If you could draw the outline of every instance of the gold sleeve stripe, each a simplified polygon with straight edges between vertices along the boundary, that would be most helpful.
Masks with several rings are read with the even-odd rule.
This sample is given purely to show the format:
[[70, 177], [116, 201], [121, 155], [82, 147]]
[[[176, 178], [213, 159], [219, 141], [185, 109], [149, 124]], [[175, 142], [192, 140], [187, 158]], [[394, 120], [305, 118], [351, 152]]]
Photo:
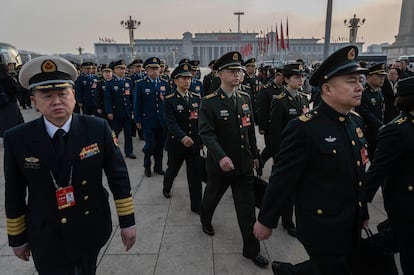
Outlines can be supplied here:
[[8, 235], [15, 236], [16, 236], [22, 233], [26, 230], [25, 215], [23, 215], [17, 218], [7, 218], [6, 223], [7, 221], [7, 229]]
[[129, 202], [127, 203], [132, 203], [132, 198], [131, 196], [123, 199], [119, 199], [115, 200], [116, 205], [118, 206], [118, 204], [123, 204]]
[[126, 216], [134, 213], [134, 207], [135, 206], [131, 205], [128, 207], [117, 208], [118, 217], [119, 216]]

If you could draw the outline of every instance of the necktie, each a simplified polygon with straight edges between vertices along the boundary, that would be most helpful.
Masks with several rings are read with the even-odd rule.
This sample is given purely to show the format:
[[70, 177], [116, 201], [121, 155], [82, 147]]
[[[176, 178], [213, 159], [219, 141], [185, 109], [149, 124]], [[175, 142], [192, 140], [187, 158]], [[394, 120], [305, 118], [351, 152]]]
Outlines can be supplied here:
[[55, 150], [57, 154], [59, 160], [62, 161], [64, 156], [65, 146], [65, 137], [64, 137], [66, 133], [63, 129], [58, 129], [55, 133], [53, 137], [53, 142]]
[[187, 104], [189, 103], [189, 99], [188, 95], [185, 95], [184, 98]]
[[231, 97], [233, 104], [235, 110], [237, 110], [237, 99], [235, 95], [233, 94]]

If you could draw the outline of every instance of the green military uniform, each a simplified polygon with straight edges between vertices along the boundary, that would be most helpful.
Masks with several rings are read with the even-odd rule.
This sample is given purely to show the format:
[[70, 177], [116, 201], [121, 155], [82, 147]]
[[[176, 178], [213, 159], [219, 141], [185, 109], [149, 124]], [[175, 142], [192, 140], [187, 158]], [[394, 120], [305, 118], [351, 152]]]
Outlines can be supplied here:
[[271, 103], [269, 119], [269, 129], [272, 157], [274, 157], [279, 151], [282, 135], [283, 130], [289, 121], [305, 113], [309, 110], [309, 102], [307, 96], [303, 92], [298, 92], [296, 96], [292, 96], [288, 90], [284, 89], [282, 93], [274, 97]]
[[[357, 246], [361, 231], [362, 221], [366, 216], [363, 200], [363, 185], [365, 168], [368, 161], [367, 144], [363, 131], [363, 122], [357, 113], [350, 111], [356, 102], [348, 103], [345, 108], [349, 111], [336, 110], [327, 94], [325, 103], [324, 96], [319, 106], [306, 114], [289, 121], [283, 132], [281, 144], [263, 200], [258, 218], [259, 222], [269, 228], [277, 227], [277, 219], [293, 196], [295, 205], [295, 213], [298, 239], [302, 243], [310, 258], [310, 262], [300, 265], [307, 270], [299, 274], [338, 275], [351, 274], [350, 260]], [[355, 60], [359, 50], [354, 46], [348, 46], [339, 50], [326, 59], [311, 78], [311, 84], [323, 87], [327, 83], [332, 86], [329, 80], [336, 77], [338, 82], [354, 89], [354, 93], [361, 94], [362, 88], [358, 82], [358, 75], [367, 71], [360, 67]], [[274, 262], [272, 268], [279, 274], [294, 274], [299, 265], [292, 266], [291, 264]], [[334, 93], [344, 93], [344, 89], [335, 87]], [[349, 74], [354, 83], [349, 84], [349, 78], [340, 78]], [[337, 100], [344, 95], [336, 95]]]
[[[254, 200], [254, 190], [253, 159], [257, 159], [257, 150], [252, 111], [252, 106], [248, 94], [241, 92], [237, 92], [237, 108], [235, 109], [231, 100], [227, 97], [221, 88], [218, 91], [202, 99], [199, 122], [199, 133], [202, 140], [208, 149], [207, 162], [207, 184], [201, 206], [201, 214], [204, 222], [211, 222], [214, 211], [220, 199], [229, 186], [231, 186], [234, 198], [237, 215], [244, 242], [243, 256], [250, 257], [255, 255], [260, 251], [259, 241], [253, 236], [252, 228], [255, 221]], [[235, 169], [229, 172], [224, 172], [219, 168], [218, 161], [227, 155], [233, 162]]]
[[283, 85], [277, 85], [273, 80], [263, 86], [257, 95], [256, 99], [256, 103], [257, 115], [256, 119], [259, 129], [259, 131], [264, 132], [263, 136], [264, 136], [265, 147], [262, 151], [261, 156], [263, 163], [266, 163], [268, 159], [272, 158], [271, 147], [271, 141], [269, 129], [270, 116], [270, 109], [272, 100], [283, 91]]
[[400, 253], [400, 260], [403, 274], [414, 274], [414, 238], [413, 234], [414, 228], [414, 169], [411, 167], [414, 160], [414, 116], [412, 111], [414, 108], [413, 100], [414, 94], [414, 77], [409, 77], [399, 81], [397, 87], [397, 106], [402, 112], [392, 121], [380, 129], [377, 140], [378, 142], [374, 158], [367, 172], [366, 177], [365, 193], [366, 201], [372, 202], [379, 186], [383, 186], [384, 207], [387, 213], [391, 227], [394, 233], [396, 244]]

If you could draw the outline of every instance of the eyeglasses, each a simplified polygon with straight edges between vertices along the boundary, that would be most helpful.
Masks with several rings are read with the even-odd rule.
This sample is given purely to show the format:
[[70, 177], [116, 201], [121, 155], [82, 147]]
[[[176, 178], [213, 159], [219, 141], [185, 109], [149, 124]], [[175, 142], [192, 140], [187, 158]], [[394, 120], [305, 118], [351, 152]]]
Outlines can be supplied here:
[[243, 71], [241, 70], [236, 70], [238, 69], [231, 70], [225, 69], [224, 71], [230, 74], [237, 75], [235, 74], [239, 75], [237, 74], [243, 74]]

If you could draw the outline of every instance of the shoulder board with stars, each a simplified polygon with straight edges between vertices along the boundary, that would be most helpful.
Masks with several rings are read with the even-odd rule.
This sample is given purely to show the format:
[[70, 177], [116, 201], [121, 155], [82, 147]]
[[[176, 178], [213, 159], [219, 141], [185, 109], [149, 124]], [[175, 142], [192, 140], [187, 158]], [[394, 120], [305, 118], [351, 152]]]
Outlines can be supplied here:
[[286, 97], [286, 93], [284, 92], [283, 92], [279, 94], [274, 97], [274, 99], [278, 99], [279, 100], [285, 97]]
[[267, 88], [271, 86], [271, 83], [267, 83], [263, 85], [263, 89]]
[[395, 124], [400, 125], [406, 121], [407, 119], [407, 117], [402, 117], [400, 118], [394, 122]]
[[218, 95], [218, 94], [219, 93], [216, 92], [212, 93], [204, 97], [204, 99], [210, 99]]
[[250, 90], [251, 89], [249, 85], [246, 85], [242, 84], [242, 86], [241, 84], [242, 88]]
[[190, 93], [194, 96], [200, 97], [201, 99], [201, 95], [198, 93], [192, 92]]
[[175, 93], [170, 93], [172, 94], [167, 94], [169, 95], [165, 96], [165, 99], [167, 99], [171, 98], [175, 96]]
[[142, 78], [137, 80], [136, 79], [135, 83], [138, 83], [143, 81], [145, 79]]
[[251, 96], [247, 93], [243, 91], [238, 91], [239, 94], [242, 95], [249, 97]]
[[131, 77], [130, 76], [126, 76], [125, 79], [127, 80], [131, 80]]
[[298, 117], [299, 120], [303, 122], [307, 122], [307, 121], [311, 120], [312, 116], [313, 117], [312, 113], [308, 113], [303, 115], [302, 115]]
[[298, 92], [299, 95], [303, 97], [307, 97], [307, 94], [303, 92]]
[[358, 117], [360, 117], [360, 114], [352, 110], [351, 109], [350, 113]]

